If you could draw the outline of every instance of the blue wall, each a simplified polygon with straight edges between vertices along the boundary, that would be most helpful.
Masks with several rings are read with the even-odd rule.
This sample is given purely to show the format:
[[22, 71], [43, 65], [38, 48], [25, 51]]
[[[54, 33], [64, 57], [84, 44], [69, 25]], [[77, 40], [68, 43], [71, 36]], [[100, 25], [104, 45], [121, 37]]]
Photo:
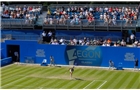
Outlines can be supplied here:
[[12, 58], [10, 57], [2, 59], [1, 58], [0, 65], [3, 66], [13, 63], [12, 62]]
[[[6, 45], [20, 45], [20, 62], [25, 62], [25, 60], [27, 57], [31, 57], [34, 59], [35, 63], [41, 63], [43, 59], [47, 58], [49, 64], [50, 62], [50, 58], [49, 60], [50, 55], [53, 55], [55, 59], [55, 63], [57, 64], [61, 64], [66, 65], [73, 64], [77, 63], [78, 65], [93, 66], [103, 66], [108, 67], [108, 61], [112, 59], [117, 67], [118, 63], [122, 62], [124, 67], [131, 68], [135, 67], [134, 66], [134, 61], [137, 57], [139, 61], [140, 59], [140, 48], [116, 47], [106, 47], [80, 46], [75, 46], [57, 45], [53, 45], [39, 44], [35, 41], [16, 41], [8, 40], [4, 42], [6, 43], [2, 43], [2, 49], [3, 47], [2, 54], [5, 57], [7, 57], [6, 52], [7, 50]], [[140, 65], [140, 62], [139, 63]]]
[[22, 34], [25, 35], [23, 34], [36, 35], [40, 35], [42, 32], [42, 30], [33, 30], [35, 31], [31, 30], [14, 30], [10, 29], [12, 30], [1, 30], [1, 34], [12, 34], [13, 35]]
[[136, 37], [140, 37], [140, 32], [137, 32], [136, 35]]

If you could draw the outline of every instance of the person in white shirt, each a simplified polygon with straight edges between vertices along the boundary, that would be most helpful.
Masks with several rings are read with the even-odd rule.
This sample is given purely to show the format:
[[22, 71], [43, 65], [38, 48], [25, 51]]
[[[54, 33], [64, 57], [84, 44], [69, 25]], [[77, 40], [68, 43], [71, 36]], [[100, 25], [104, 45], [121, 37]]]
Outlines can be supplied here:
[[58, 41], [61, 43], [65, 40], [62, 38]]
[[134, 43], [135, 35], [132, 33], [130, 36], [131, 44], [133, 44]]
[[77, 42], [77, 39], [74, 38], [73, 41], [75, 44], [76, 46]]
[[43, 30], [42, 36], [45, 37], [46, 36], [46, 32], [44, 31]]
[[80, 39], [79, 42], [80, 46], [82, 43], [82, 39]]
[[90, 7], [89, 10], [91, 12], [93, 12], [93, 8]]
[[110, 43], [107, 43], [106, 46], [110, 46]]
[[52, 32], [50, 30], [48, 33], [49, 38], [50, 37], [52, 36]]
[[64, 40], [61, 44], [61, 45], [65, 45], [65, 44]]
[[106, 43], [103, 43], [102, 46], [106, 46]]
[[103, 15], [101, 13], [100, 18], [102, 21], [103, 19]]
[[117, 47], [117, 44], [115, 42], [113, 46], [116, 47]]
[[44, 30], [42, 34], [43, 42], [45, 42], [46, 34], [46, 32]]

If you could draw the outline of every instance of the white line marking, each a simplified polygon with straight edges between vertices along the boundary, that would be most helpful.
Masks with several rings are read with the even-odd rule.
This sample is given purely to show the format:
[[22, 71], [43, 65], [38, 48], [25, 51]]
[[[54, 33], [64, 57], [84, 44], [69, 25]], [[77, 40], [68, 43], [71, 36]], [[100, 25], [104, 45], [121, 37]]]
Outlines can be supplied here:
[[94, 79], [93, 81], [83, 88], [84, 89], [85, 89], [95, 81]]
[[99, 89], [108, 81], [103, 81], [105, 82], [101, 84], [97, 89]]

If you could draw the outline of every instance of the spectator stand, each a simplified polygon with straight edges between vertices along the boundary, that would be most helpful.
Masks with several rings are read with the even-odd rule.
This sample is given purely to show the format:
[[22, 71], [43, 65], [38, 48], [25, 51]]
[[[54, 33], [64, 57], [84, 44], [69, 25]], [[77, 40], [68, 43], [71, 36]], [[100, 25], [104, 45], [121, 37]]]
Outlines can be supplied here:
[[[62, 27], [68, 30], [73, 28], [82, 30], [85, 29], [90, 29], [94, 30], [94, 31], [98, 29], [115, 30], [127, 30], [128, 28], [131, 29], [135, 30], [136, 29], [137, 19], [135, 20], [134, 21], [132, 16], [132, 20], [120, 20], [122, 16], [119, 16], [124, 13], [123, 10], [121, 9], [129, 9], [130, 6], [130, 10], [133, 9], [136, 13], [137, 9], [137, 6], [139, 5], [127, 5], [121, 4], [123, 5], [117, 4], [112, 5], [108, 4], [91, 4], [87, 5], [77, 4], [53, 4], [49, 6], [51, 14], [50, 13], [49, 18], [51, 18], [53, 23], [45, 25], [47, 24], [44, 24], [43, 27], [45, 28], [49, 28], [53, 26], [54, 29], [58, 29]], [[89, 25], [89, 20], [86, 18], [84, 18], [80, 19], [79, 17], [80, 11], [78, 10], [82, 8], [84, 11], [83, 10], [82, 12], [85, 12], [87, 9], [89, 14], [90, 7], [93, 12], [91, 14], [95, 20], [90, 24]], [[108, 22], [107, 20], [107, 24], [105, 26], [104, 24], [104, 20], [100, 20], [100, 15], [106, 13], [108, 13], [109, 18], [110, 16], [110, 21]], [[63, 16], [65, 17], [65, 14], [62, 13], [67, 13], [66, 16], [70, 17], [68, 18], [64, 18], [66, 19], [65, 22], [66, 20], [65, 24], [56, 23], [54, 23], [58, 21], [56, 20], [61, 20], [61, 16]], [[108, 10], [112, 8], [114, 11], [115, 12], [117, 12], [116, 18], [115, 22], [112, 16], [112, 11], [110, 11]], [[81, 20], [76, 23], [74, 21], [71, 25], [71, 22], [74, 20], [71, 18], [77, 18], [77, 17]], [[118, 14], [119, 9], [122, 10], [122, 12], [119, 12]], [[103, 9], [102, 11], [98, 11], [101, 9]], [[58, 11], [58, 16], [57, 14]]]
[[25, 4], [27, 5], [23, 4], [18, 4], [14, 5], [10, 5], [6, 7], [9, 7], [3, 11], [2, 18], [1, 22], [2, 26], [3, 29], [10, 28], [8, 29], [13, 28], [21, 28], [19, 29], [26, 28], [30, 28], [34, 29], [34, 26], [36, 23], [40, 14], [41, 14], [42, 5], [40, 4]]

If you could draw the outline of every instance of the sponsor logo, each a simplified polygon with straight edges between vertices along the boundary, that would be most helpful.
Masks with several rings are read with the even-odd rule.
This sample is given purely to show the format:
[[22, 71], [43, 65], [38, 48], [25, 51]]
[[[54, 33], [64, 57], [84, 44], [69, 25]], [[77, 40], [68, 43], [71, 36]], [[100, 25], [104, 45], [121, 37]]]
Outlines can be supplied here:
[[135, 60], [134, 57], [135, 57], [134, 53], [127, 53], [124, 55], [125, 59], [123, 60], [128, 61], [134, 61]]
[[36, 53], [36, 57], [46, 57], [44, 49], [37, 49]]
[[99, 47], [87, 46], [83, 47], [78, 48], [80, 47], [75, 47], [71, 48], [66, 51], [68, 60], [69, 60], [69, 64], [72, 65], [73, 65], [75, 61], [81, 64], [87, 65], [92, 64], [90, 65], [96, 64], [96, 63], [101, 61], [101, 51]]

